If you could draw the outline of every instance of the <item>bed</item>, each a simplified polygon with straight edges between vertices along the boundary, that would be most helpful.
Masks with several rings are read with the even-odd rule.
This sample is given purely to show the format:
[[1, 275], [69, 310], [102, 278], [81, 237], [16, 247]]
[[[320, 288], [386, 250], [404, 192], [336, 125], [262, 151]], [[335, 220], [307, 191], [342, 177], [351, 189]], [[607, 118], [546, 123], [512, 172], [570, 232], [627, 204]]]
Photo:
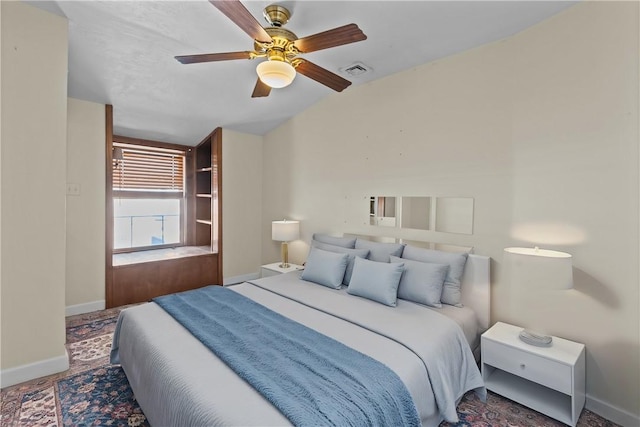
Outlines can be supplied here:
[[[463, 306], [444, 305], [435, 308], [398, 298], [393, 307], [351, 293], [346, 285], [330, 288], [307, 280], [313, 265], [308, 258], [306, 270], [254, 280], [228, 287], [224, 290], [281, 315], [382, 364], [400, 379], [415, 406], [419, 422], [422, 426], [436, 426], [443, 420], [457, 422], [455, 406], [466, 391], [475, 390], [482, 397], [485, 391], [475, 360], [479, 346], [479, 336], [489, 325], [489, 261], [487, 257], [468, 254], [460, 280]], [[113, 363], [121, 364], [137, 400], [152, 426], [275, 425], [292, 425], [291, 416], [258, 391], [223, 361], [224, 357], [213, 352], [162, 307], [157, 301], [126, 309], [121, 312], [114, 336], [111, 359]], [[362, 270], [359, 258], [355, 256], [356, 266], [352, 271], [354, 275]], [[265, 350], [264, 357], [274, 358], [273, 354]], [[328, 251], [312, 249], [313, 254]]]

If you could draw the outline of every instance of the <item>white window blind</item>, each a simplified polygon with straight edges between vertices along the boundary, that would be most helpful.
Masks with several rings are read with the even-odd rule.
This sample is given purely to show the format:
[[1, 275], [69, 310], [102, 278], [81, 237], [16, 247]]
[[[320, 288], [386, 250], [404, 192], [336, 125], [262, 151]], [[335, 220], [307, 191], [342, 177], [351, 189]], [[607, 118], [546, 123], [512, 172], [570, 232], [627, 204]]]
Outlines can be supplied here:
[[184, 192], [184, 163], [185, 155], [183, 151], [114, 142], [113, 146], [122, 148], [123, 159], [115, 161], [112, 175], [114, 191], [146, 191], [180, 193]]

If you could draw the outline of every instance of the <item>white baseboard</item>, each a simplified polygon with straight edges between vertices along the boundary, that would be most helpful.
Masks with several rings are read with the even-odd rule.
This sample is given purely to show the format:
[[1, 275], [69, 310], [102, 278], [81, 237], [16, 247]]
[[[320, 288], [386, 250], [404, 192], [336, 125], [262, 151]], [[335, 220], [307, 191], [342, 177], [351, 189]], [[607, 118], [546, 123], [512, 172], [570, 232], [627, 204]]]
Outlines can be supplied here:
[[635, 415], [622, 409], [594, 397], [587, 395], [585, 407], [589, 410], [615, 423], [625, 427], [631, 427], [640, 426], [640, 415]]
[[259, 273], [251, 273], [253, 274], [248, 274], [237, 276], [230, 277], [226, 278], [223, 279], [223, 286], [227, 286], [240, 283], [247, 281], [252, 280], [259, 278]]
[[60, 356], [0, 371], [0, 387], [2, 388], [49, 375], [65, 371], [69, 369], [69, 356], [65, 348], [65, 354]]
[[67, 306], [66, 309], [65, 316], [68, 316], [82, 314], [100, 310], [104, 310], [106, 305], [104, 300], [95, 301], [81, 304]]

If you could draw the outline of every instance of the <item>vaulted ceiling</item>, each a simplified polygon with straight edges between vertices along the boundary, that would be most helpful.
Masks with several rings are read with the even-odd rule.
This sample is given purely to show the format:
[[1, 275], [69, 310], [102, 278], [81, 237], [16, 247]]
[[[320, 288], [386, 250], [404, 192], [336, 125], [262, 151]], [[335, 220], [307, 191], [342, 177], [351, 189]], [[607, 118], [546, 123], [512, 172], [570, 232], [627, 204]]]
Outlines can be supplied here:
[[[29, 3], [66, 17], [69, 21], [69, 97], [113, 105], [115, 134], [192, 145], [196, 144], [215, 127], [219, 126], [247, 133], [264, 134], [327, 96], [342, 95], [299, 74], [289, 87], [272, 90], [268, 98], [251, 98], [256, 79], [256, 66], [260, 59], [182, 65], [173, 58], [178, 55], [253, 50], [253, 40], [243, 31], [206, 0], [191, 1], [53, 1]], [[566, 1], [298, 1], [246, 1], [242, 2], [257, 20], [267, 26], [261, 15], [264, 7], [275, 2], [288, 8], [293, 14], [286, 28], [303, 37], [355, 22], [367, 36], [367, 40], [306, 54], [305, 58], [353, 82], [351, 88], [391, 74], [515, 34], [573, 5]], [[371, 70], [357, 77], [340, 71], [355, 63], [361, 63]]]

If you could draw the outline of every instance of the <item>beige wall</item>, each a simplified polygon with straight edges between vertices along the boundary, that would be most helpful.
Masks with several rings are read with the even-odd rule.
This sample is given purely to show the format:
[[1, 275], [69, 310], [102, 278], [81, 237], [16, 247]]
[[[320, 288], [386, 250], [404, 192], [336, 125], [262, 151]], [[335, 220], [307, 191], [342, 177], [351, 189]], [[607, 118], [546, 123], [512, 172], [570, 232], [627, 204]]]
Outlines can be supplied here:
[[67, 171], [66, 176], [67, 183], [80, 185], [80, 195], [67, 195], [66, 236], [66, 306], [72, 306], [96, 302], [104, 308], [105, 290], [105, 156], [105, 105], [68, 98], [68, 109]]
[[1, 218], [2, 242], [1, 258], [2, 290], [1, 334], [2, 346], [1, 362], [3, 386], [7, 370], [31, 363], [49, 360], [65, 360], [65, 207], [67, 88], [67, 20], [19, 2], [2, 2], [1, 30], [2, 34], [2, 111]]
[[261, 254], [260, 237], [263, 223], [262, 210], [262, 137], [232, 131], [224, 128], [222, 137], [223, 143], [222, 151], [223, 161], [222, 169], [223, 201], [223, 273], [226, 284], [229, 280], [235, 282], [234, 278], [241, 278], [246, 275], [257, 274], [261, 261]]
[[[552, 333], [587, 344], [587, 389], [589, 406], [628, 423], [640, 416], [640, 331], [638, 283], [638, 90], [638, 4], [634, 2], [589, 2], [578, 5], [514, 37], [335, 94], [265, 136], [263, 182], [263, 263], [278, 260], [278, 248], [269, 238], [268, 220], [284, 217], [302, 220], [302, 239], [291, 246], [292, 262], [303, 262], [312, 232], [382, 234], [476, 247], [474, 252], [492, 257], [492, 321], [502, 320], [526, 326], [524, 308], [511, 305], [509, 284], [500, 279], [503, 248], [516, 245], [539, 246], [573, 253], [575, 288], [533, 311], [537, 325]], [[368, 197], [373, 195], [474, 197], [474, 235], [461, 235], [426, 231], [394, 230], [368, 226]]]

